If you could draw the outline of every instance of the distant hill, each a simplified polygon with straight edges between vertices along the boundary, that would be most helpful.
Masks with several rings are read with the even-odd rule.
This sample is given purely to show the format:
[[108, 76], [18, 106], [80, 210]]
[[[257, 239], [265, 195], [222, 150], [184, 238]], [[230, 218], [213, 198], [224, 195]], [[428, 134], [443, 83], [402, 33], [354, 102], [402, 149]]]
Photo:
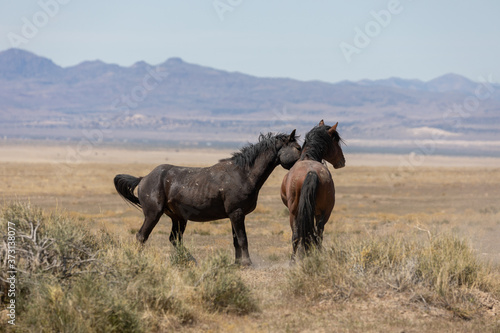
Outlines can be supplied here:
[[19, 80], [31, 78], [45, 78], [47, 77], [53, 79], [60, 77], [64, 70], [60, 67], [56, 65], [50, 60], [22, 50], [16, 49], [11, 49], [0, 53], [0, 78], [8, 80]]
[[[448, 140], [499, 140], [500, 108], [500, 86], [486, 86], [455, 74], [448, 74], [427, 82], [397, 78], [331, 83], [316, 81], [301, 81], [284, 78], [260, 78], [236, 72], [229, 72], [187, 63], [178, 58], [172, 58], [155, 66], [140, 61], [129, 67], [125, 67], [96, 60], [83, 62], [75, 66], [62, 68], [50, 60], [20, 49], [10, 49], [0, 53], [0, 137], [72, 139], [77, 140], [90, 131], [102, 141], [171, 141], [203, 144], [207, 143], [256, 141], [257, 133], [271, 131], [288, 131], [296, 127], [302, 135], [322, 118], [328, 123], [339, 121], [341, 134], [352, 142], [373, 143], [381, 140], [401, 142], [421, 139]], [[475, 96], [477, 88], [485, 92], [480, 101]], [[465, 103], [478, 100], [476, 104], [466, 106], [472, 111], [465, 111]]]
[[383, 86], [393, 88], [434, 92], [456, 92], [473, 93], [478, 84], [462, 76], [454, 74], [447, 74], [427, 82], [425, 82], [418, 80], [407, 80], [395, 77], [387, 79], [370, 81], [372, 80], [363, 80], [358, 82], [358, 84], [368, 86]]

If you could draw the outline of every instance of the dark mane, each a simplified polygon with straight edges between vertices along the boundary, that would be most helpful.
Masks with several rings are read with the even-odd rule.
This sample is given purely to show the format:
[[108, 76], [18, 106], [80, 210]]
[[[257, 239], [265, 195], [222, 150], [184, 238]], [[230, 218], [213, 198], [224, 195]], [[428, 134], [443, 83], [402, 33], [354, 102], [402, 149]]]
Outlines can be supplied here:
[[[307, 133], [305, 139], [302, 149], [303, 155], [311, 159], [319, 161], [323, 159], [324, 154], [332, 144], [331, 138], [327, 131], [332, 127], [324, 125], [322, 126], [317, 126]], [[334, 139], [339, 142], [342, 140], [339, 135], [337, 131], [334, 131]]]
[[231, 160], [237, 165], [241, 167], [252, 167], [257, 157], [262, 153], [266, 151], [270, 150], [274, 153], [276, 153], [277, 148], [276, 148], [278, 140], [283, 142], [290, 136], [282, 133], [275, 135], [272, 133], [263, 134], [261, 133], [259, 137], [258, 143], [254, 144], [250, 143], [241, 148], [239, 152], [235, 152], [231, 158], [221, 160], [221, 162]]

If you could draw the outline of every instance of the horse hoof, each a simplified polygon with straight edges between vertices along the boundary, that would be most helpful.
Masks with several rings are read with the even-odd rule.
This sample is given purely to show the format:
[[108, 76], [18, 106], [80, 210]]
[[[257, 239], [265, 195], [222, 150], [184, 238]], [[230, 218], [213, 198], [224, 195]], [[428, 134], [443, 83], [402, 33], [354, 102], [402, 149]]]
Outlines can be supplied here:
[[252, 263], [250, 259], [248, 258], [246, 259], [238, 259], [235, 261], [235, 265], [243, 267], [248, 267], [252, 265]]
[[137, 241], [141, 244], [144, 244], [146, 240], [144, 236], [139, 233], [137, 233], [136, 236]]

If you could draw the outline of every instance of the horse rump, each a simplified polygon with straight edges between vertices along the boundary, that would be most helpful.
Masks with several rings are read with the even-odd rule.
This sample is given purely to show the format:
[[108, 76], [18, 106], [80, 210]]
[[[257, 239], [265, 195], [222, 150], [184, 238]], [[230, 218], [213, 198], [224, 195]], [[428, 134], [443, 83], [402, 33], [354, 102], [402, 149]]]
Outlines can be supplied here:
[[139, 199], [134, 195], [134, 191], [142, 179], [142, 177], [135, 177], [130, 175], [124, 174], [120, 174], [115, 176], [114, 181], [115, 188], [122, 198], [138, 208], [142, 208]]
[[298, 213], [297, 212], [298, 232], [301, 243], [305, 251], [308, 251], [312, 245], [318, 245], [318, 239], [317, 239], [314, 221], [315, 215], [316, 198], [319, 181], [317, 173], [313, 171], [309, 171], [307, 174], [302, 186], [299, 200]]

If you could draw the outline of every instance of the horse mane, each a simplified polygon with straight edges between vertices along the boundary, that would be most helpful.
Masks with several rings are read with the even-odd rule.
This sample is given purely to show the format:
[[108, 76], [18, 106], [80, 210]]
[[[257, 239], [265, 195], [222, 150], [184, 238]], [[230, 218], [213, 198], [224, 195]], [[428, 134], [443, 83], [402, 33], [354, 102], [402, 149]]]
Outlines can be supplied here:
[[[327, 125], [321, 126], [316, 126], [312, 129], [306, 134], [304, 143], [302, 149], [304, 156], [314, 160], [321, 161], [323, 158], [324, 154], [332, 144], [331, 136], [328, 134], [328, 130], [332, 127]], [[333, 134], [335, 141], [343, 141], [337, 131], [334, 131]]]
[[233, 153], [231, 158], [223, 159], [219, 162], [227, 161], [231, 160], [237, 165], [241, 167], [252, 167], [255, 161], [260, 154], [266, 151], [271, 150], [274, 154], [277, 151], [276, 146], [277, 141], [285, 141], [289, 136], [289, 135], [282, 133], [275, 135], [272, 132], [265, 134], [260, 133], [259, 137], [258, 142], [254, 144], [249, 143], [241, 148], [240, 151]]

